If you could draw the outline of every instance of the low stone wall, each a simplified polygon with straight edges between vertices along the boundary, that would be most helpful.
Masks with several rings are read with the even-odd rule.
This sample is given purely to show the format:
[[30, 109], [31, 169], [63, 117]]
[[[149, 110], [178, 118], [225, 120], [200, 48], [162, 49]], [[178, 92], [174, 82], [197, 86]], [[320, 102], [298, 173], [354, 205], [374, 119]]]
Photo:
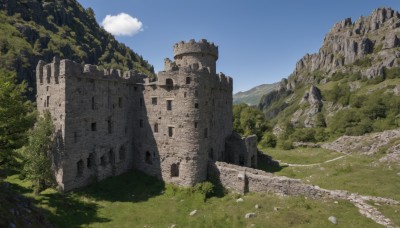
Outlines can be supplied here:
[[248, 192], [270, 192], [283, 195], [304, 195], [313, 198], [333, 198], [337, 199], [346, 198], [348, 194], [346, 191], [335, 192], [319, 188], [318, 186], [315, 186], [304, 184], [301, 180], [278, 176], [259, 170], [230, 164], [222, 162], [210, 162], [208, 172], [211, 177], [215, 178], [217, 177], [223, 186], [228, 189], [232, 190], [241, 194]]

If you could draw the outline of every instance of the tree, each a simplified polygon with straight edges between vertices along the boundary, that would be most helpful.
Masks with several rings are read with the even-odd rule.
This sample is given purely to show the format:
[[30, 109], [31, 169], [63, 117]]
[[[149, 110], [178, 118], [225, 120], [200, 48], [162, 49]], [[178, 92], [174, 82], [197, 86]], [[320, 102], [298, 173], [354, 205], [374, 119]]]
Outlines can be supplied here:
[[31, 128], [34, 123], [36, 117], [32, 103], [28, 101], [24, 94], [27, 92], [27, 86], [25, 82], [18, 84], [17, 85], [15, 73], [0, 69], [0, 166], [15, 166], [17, 153], [14, 150], [20, 148], [26, 141], [26, 133], [29, 128]]
[[257, 135], [258, 139], [262, 138], [264, 132], [269, 128], [266, 120], [263, 113], [258, 109], [254, 107], [250, 107], [245, 104], [241, 104], [237, 105], [234, 105], [233, 110], [233, 120], [234, 118], [233, 126], [235, 131], [246, 136], [254, 134]]
[[53, 172], [51, 166], [51, 160], [49, 155], [51, 152], [53, 142], [52, 138], [54, 131], [54, 126], [51, 120], [51, 116], [49, 112], [45, 112], [44, 117], [39, 117], [35, 127], [28, 132], [28, 141], [27, 145], [21, 148], [20, 151], [24, 159], [24, 163], [23, 172], [25, 176], [28, 180], [32, 181], [35, 193], [37, 194], [44, 189], [49, 186], [53, 185], [54, 181], [54, 177]]

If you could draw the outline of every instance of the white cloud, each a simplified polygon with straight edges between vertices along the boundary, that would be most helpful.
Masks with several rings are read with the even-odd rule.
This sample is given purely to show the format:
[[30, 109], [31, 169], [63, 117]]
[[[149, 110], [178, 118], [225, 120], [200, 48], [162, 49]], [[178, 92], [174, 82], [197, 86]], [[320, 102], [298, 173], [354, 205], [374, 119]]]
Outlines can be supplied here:
[[121, 13], [117, 15], [107, 15], [103, 20], [101, 24], [104, 28], [105, 30], [114, 35], [125, 36], [132, 36], [143, 30], [143, 23], [136, 18], [133, 17], [128, 14], [124, 13]]

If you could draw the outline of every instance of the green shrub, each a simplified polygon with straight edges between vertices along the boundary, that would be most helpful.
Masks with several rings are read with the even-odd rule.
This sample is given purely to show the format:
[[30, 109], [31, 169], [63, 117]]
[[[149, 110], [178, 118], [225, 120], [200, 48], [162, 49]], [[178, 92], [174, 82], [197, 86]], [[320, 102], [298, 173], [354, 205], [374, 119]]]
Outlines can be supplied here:
[[260, 145], [264, 148], [275, 148], [277, 143], [277, 137], [271, 132], [265, 132], [260, 142]]
[[277, 145], [281, 148], [285, 150], [290, 150], [294, 148], [293, 146], [293, 142], [290, 140], [282, 140], [284, 141], [279, 141], [281, 142]]

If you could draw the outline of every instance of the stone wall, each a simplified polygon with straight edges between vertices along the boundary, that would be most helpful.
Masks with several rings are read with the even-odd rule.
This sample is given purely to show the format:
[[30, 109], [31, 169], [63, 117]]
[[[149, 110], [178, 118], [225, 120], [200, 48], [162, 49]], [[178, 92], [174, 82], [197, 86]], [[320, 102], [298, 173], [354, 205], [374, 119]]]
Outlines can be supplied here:
[[250, 137], [242, 140], [239, 136], [239, 142], [243, 150], [226, 150], [226, 140], [232, 133], [232, 78], [215, 73], [216, 61], [218, 57], [218, 47], [204, 40], [197, 42], [192, 40], [187, 43], [181, 42], [174, 46], [175, 63], [170, 60], [165, 60], [165, 70], [159, 73], [156, 81], [150, 81], [148, 77], [133, 71], [122, 72], [118, 70], [99, 70], [97, 66], [79, 64], [69, 60], [60, 60], [56, 58], [49, 64], [40, 61], [37, 67], [37, 105], [39, 112], [50, 111], [57, 130], [57, 150], [54, 154], [54, 167], [60, 189], [67, 191], [113, 175], [121, 174], [131, 168], [136, 168], [165, 181], [185, 186], [190, 186], [207, 179], [207, 165], [209, 160], [224, 161], [227, 156], [239, 157], [244, 156], [245, 161], [242, 165], [255, 166], [257, 159], [256, 137]]

